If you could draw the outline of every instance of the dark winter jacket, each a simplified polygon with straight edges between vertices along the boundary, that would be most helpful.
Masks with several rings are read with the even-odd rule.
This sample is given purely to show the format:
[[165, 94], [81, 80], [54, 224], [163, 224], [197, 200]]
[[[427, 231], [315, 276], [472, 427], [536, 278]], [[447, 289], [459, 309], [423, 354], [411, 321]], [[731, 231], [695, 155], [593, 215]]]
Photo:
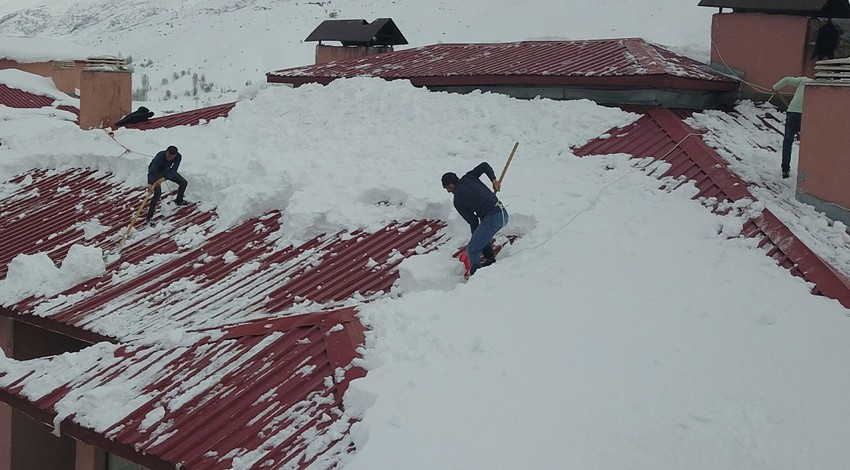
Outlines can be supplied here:
[[481, 219], [500, 210], [497, 206], [499, 202], [496, 196], [480, 179], [481, 174], [486, 174], [491, 181], [496, 179], [492, 168], [487, 162], [483, 162], [461, 177], [455, 187], [453, 193], [454, 197], [453, 201], [455, 207], [459, 213], [469, 224], [473, 233], [478, 226]]
[[169, 162], [166, 158], [166, 151], [164, 150], [156, 154], [156, 155], [149, 164], [148, 175], [148, 184], [152, 184], [162, 177], [168, 180], [172, 179], [177, 173], [180, 163], [182, 159], [182, 155], [178, 152], [173, 160]]
[[821, 26], [818, 31], [814, 48], [811, 58], [819, 60], [826, 59], [830, 59], [834, 58], [834, 54], [842, 34], [841, 29], [830, 21]]
[[142, 106], [135, 111], [128, 114], [114, 124], [116, 128], [121, 126], [143, 122], [147, 120], [155, 114], [147, 109], [147, 108]]

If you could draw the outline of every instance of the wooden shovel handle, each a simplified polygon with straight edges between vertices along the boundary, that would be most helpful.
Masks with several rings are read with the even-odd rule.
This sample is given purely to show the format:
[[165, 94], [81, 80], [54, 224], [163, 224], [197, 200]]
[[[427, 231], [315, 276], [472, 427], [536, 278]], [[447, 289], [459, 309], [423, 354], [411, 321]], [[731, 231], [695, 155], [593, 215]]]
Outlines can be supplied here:
[[514, 156], [520, 142], [516, 142], [504, 167], [498, 180], [500, 186], [502, 185], [501, 184], [512, 159]]

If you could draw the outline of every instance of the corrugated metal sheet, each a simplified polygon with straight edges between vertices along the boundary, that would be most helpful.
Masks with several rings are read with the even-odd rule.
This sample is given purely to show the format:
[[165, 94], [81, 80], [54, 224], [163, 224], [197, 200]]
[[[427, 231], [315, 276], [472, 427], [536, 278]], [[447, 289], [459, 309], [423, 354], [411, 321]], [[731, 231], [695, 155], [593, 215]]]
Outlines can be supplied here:
[[122, 127], [143, 130], [174, 127], [186, 125], [195, 125], [202, 124], [221, 117], [226, 117], [236, 104], [236, 102], [232, 102], [169, 115], [168, 116], [156, 117], [140, 123], [130, 124]]
[[307, 83], [327, 83], [337, 78], [361, 76], [373, 76], [388, 79], [407, 79], [417, 86], [432, 86], [466, 84], [490, 85], [503, 84], [597, 86], [633, 85], [714, 90], [733, 90], [737, 88], [737, 82], [715, 72], [706, 65], [651, 44], [640, 38], [575, 41], [537, 41], [479, 44], [439, 44], [371, 56], [363, 58], [281, 70], [267, 73], [268, 82], [300, 84]]
[[[0, 201], [0, 277], [5, 277], [9, 262], [19, 254], [47, 253], [56, 263], [64, 259], [73, 244], [81, 243], [107, 250], [115, 248], [144, 195], [144, 188], [125, 188], [109, 174], [92, 170], [77, 169], [68, 171], [34, 170], [10, 181], [20, 188]], [[124, 254], [129, 259], [174, 251], [177, 245], [171, 240], [160, 241], [157, 232], [146, 234], [136, 234]], [[180, 208], [176, 213], [172, 223], [175, 231], [199, 227], [202, 233], [207, 233], [212, 227], [212, 213], [193, 212], [188, 208]], [[163, 204], [169, 204], [171, 194], [163, 194]]]
[[[34, 108], [53, 107], [54, 99], [52, 98], [28, 92], [0, 84], [0, 105], [15, 108]], [[79, 118], [79, 109], [73, 106], [67, 105], [60, 105], [55, 108], [71, 112]]]
[[370, 23], [363, 19], [341, 20], [324, 20], [304, 41], [339, 41], [345, 45], [354, 44], [359, 44], [372, 46], [377, 45], [402, 45], [408, 43], [391, 18], [379, 18]]
[[[758, 200], [750, 192], [746, 183], [729, 170], [721, 157], [700, 138], [700, 133], [683, 122], [682, 118], [672, 111], [660, 108], [653, 108], [632, 125], [609, 131], [610, 137], [592, 141], [573, 151], [576, 155], [581, 156], [616, 153], [624, 153], [663, 160], [672, 166], [659, 177], [684, 177], [694, 182], [700, 192], [693, 198], [716, 198], [718, 203], [745, 199]], [[759, 239], [759, 246], [764, 248], [771, 257], [794, 274], [814, 284], [813, 293], [835, 299], [850, 309], [850, 282], [835, 271], [815, 254], [782, 222], [768, 210], [764, 209], [761, 214], [745, 223], [743, 236]]]
[[[392, 223], [380, 230], [324, 234], [297, 246], [285, 242], [277, 210], [217, 233], [213, 231], [216, 214], [182, 206], [156, 228], [133, 233], [121, 257], [107, 266], [106, 274], [52, 296], [26, 299], [0, 313], [89, 341], [122, 339], [122, 345], [109, 354], [93, 357], [91, 350], [74, 353], [74, 361], [91, 361], [84, 376], [59, 384], [48, 396], [25, 396], [23, 389], [36, 375], [17, 377], [0, 391], [0, 399], [50, 425], [56, 418], [57, 404], [66, 397], [131, 386], [140, 401], [118, 423], [104, 430], [87, 425], [81, 408], [62, 422], [62, 432], [151, 468], [224, 469], [239, 465], [255, 468], [333, 468], [340, 456], [353, 450], [347, 434], [352, 420], [342, 414], [341, 398], [349, 381], [364, 372], [349, 365], [364, 335], [350, 307], [382, 296], [398, 277], [397, 265], [408, 256], [436, 248], [441, 243], [443, 222], [426, 220]], [[108, 174], [91, 170], [48, 171], [34, 170], [11, 181], [19, 187], [0, 202], [0, 268], [5, 276], [9, 261], [19, 253], [46, 252], [58, 264], [74, 243], [81, 243], [113, 249], [143, 194], [143, 188], [124, 188]], [[175, 330], [200, 332], [210, 337], [189, 346], [168, 348], [149, 338]], [[32, 363], [33, 373], [44, 365]], [[107, 342], [94, 348], [108, 348]]]
[[[185, 125], [196, 125], [205, 123], [217, 118], [227, 116], [237, 102], [232, 102], [198, 109], [155, 118], [141, 123], [131, 124], [123, 127], [145, 130], [147, 129], [168, 128]], [[34, 108], [53, 107], [54, 99], [21, 90], [0, 84], [0, 105], [16, 108]], [[57, 109], [68, 111], [79, 117], [79, 108], [68, 105], [58, 105]]]
[[111, 403], [107, 390], [125, 390], [122, 401], [134, 404], [130, 410], [111, 409], [116, 422], [83, 426], [79, 422], [103, 423], [103, 417], [92, 420], [84, 408], [76, 407], [70, 417], [61, 416], [60, 431], [153, 469], [307, 468], [334, 468], [340, 457], [354, 450], [346, 436], [353, 421], [343, 414], [342, 397], [350, 381], [366, 373], [351, 363], [364, 339], [363, 330], [352, 308], [339, 311], [252, 323], [227, 328], [191, 345], [170, 348], [132, 343], [119, 346], [100, 345], [97, 353], [79, 354], [56, 361], [73, 360], [76, 367], [86, 370], [83, 375], [52, 383], [53, 392], [37, 395], [24, 393], [26, 386], [38, 381], [35, 394], [44, 389], [42, 363], [17, 372], [15, 377], [0, 376], [0, 398], [52, 425], [59, 411], [68, 411], [67, 401], [77, 402], [82, 396]]
[[[442, 222], [425, 220], [394, 223], [372, 233], [361, 231], [324, 234], [295, 247], [281, 242], [280, 213], [276, 211], [213, 234], [215, 214], [181, 206], [163, 225], [132, 235], [120, 259], [107, 266], [107, 273], [52, 297], [26, 299], [14, 306], [12, 314], [35, 318], [49, 317], [52, 323], [66, 326], [66, 334], [85, 338], [84, 331], [112, 338], [127, 338], [162, 330], [210, 327], [274, 314], [287, 315], [336, 307], [347, 302], [364, 301], [389, 290], [398, 275], [396, 267], [406, 256], [431, 250], [440, 243]], [[0, 203], [0, 212], [5, 215], [0, 223], [0, 269], [4, 275], [10, 260], [19, 253], [46, 252], [58, 265], [75, 242], [110, 249], [116, 246], [142, 195], [142, 189], [122, 189], [110, 181], [109, 175], [86, 170], [63, 172], [32, 172], [26, 176], [28, 183]], [[194, 244], [178, 245], [175, 240], [200, 240]], [[102, 227], [103, 232], [92, 235], [92, 227]], [[157, 295], [168, 285], [168, 296]]]
[[0, 84], [0, 104], [8, 107], [19, 108], [38, 108], [52, 106], [54, 99], [42, 96]]

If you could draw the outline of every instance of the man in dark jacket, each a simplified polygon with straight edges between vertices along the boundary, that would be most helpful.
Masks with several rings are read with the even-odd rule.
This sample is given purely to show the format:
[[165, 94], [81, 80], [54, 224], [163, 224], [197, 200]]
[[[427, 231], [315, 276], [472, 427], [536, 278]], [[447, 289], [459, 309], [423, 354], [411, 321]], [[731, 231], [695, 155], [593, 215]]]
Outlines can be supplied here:
[[[500, 189], [500, 183], [496, 178], [492, 168], [487, 162], [483, 162], [460, 178], [454, 173], [445, 173], [441, 179], [442, 184], [446, 191], [454, 195], [453, 202], [454, 206], [462, 217], [469, 223], [472, 233], [470, 240], [467, 245], [467, 256], [470, 264], [469, 275], [473, 275], [479, 267], [490, 265], [496, 261], [491, 239], [508, 221], [508, 214], [504, 207], [495, 195]], [[486, 174], [493, 186], [493, 192], [479, 179], [482, 174]], [[485, 260], [482, 265], [481, 259], [482, 254]]]
[[177, 172], [182, 159], [182, 155], [178, 151], [176, 147], [172, 145], [165, 150], [158, 153], [152, 160], [149, 165], [147, 181], [148, 180], [148, 190], [153, 192], [149, 206], [146, 221], [150, 226], [152, 218], [161, 195], [160, 184], [167, 179], [178, 184], [178, 191], [176, 197], [175, 204], [180, 205], [187, 205], [188, 203], [184, 198], [184, 194], [188, 184], [187, 180]]

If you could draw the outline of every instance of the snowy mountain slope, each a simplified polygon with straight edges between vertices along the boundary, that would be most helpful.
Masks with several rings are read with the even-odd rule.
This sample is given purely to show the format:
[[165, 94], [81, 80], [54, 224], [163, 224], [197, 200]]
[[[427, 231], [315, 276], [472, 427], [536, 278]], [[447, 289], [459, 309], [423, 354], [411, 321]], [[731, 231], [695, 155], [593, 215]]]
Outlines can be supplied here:
[[272, 70], [313, 63], [315, 44], [302, 42], [320, 22], [332, 18], [362, 18], [370, 21], [380, 17], [392, 17], [411, 47], [443, 42], [485, 42], [551, 38], [578, 39], [621, 37], [642, 37], [703, 61], [708, 59], [711, 9], [695, 7], [696, 2], [656, 2], [649, 4], [642, 0], [583, 2], [572, 0], [493, 1], [482, 0], [425, 2], [409, 0], [336, 0], [314, 1], [292, 0], [137, 0], [8, 0], [0, 3], [0, 35], [25, 35], [61, 39], [82, 45], [112, 50], [112, 54], [132, 58], [134, 66], [134, 90], [148, 82], [150, 88], [149, 101], [192, 97], [192, 74], [204, 79], [206, 92], [200, 92], [199, 104], [232, 100], [238, 90], [265, 80], [264, 73]]

